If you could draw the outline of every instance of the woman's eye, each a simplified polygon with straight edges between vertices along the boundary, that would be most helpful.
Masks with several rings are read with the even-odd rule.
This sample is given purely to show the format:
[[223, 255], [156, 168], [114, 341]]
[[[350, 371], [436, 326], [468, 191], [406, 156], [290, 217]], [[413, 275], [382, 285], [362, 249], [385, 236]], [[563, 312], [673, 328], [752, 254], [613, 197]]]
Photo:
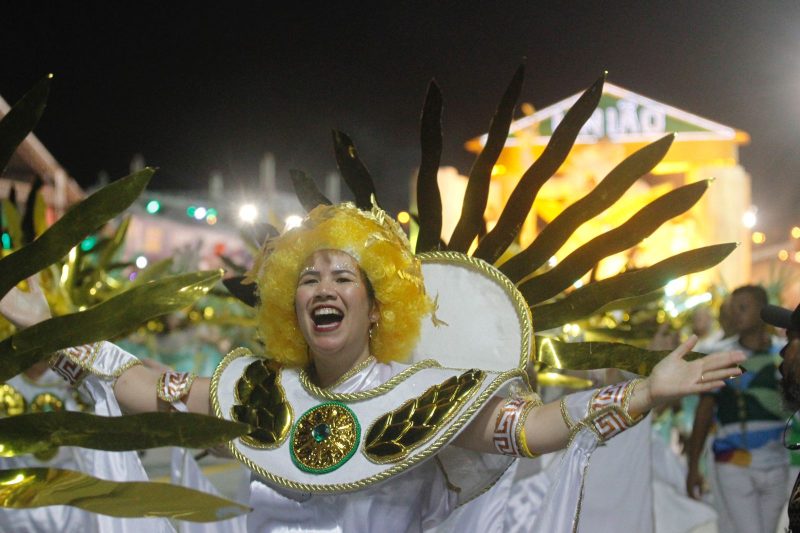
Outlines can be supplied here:
[[316, 279], [312, 278], [306, 278], [300, 281], [300, 283], [301, 287], [303, 285], [309, 285], [314, 284], [318, 281]]

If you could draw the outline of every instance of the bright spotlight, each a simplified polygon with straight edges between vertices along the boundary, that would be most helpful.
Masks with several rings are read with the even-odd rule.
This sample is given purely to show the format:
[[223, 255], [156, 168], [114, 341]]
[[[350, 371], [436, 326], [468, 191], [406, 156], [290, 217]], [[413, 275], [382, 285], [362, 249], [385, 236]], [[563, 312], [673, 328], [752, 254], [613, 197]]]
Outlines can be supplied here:
[[135, 261], [137, 268], [142, 269], [146, 268], [148, 264], [148, 260], [145, 256], [141, 255], [143, 256], [138, 256]]
[[207, 213], [207, 209], [204, 207], [197, 207], [194, 213], [194, 218], [197, 220], [203, 220], [205, 217]]
[[757, 222], [757, 209], [755, 206], [751, 206], [742, 216], [742, 222], [745, 227], [749, 229], [754, 228]]
[[242, 205], [239, 209], [238, 215], [240, 220], [245, 223], [250, 224], [254, 223], [258, 216], [258, 211], [255, 205], [250, 203]]
[[303, 218], [298, 215], [291, 215], [285, 218], [285, 225], [284, 232], [300, 226], [302, 224]]

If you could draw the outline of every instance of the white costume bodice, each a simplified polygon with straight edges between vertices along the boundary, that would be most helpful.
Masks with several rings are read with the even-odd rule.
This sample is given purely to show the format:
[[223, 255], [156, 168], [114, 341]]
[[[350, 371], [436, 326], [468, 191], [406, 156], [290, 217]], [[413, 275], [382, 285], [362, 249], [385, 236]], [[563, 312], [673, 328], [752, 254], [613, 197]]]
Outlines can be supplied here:
[[[444, 473], [437, 460], [430, 460], [387, 481], [356, 492], [336, 494], [299, 494], [273, 488], [256, 478], [251, 483], [250, 505], [254, 510], [247, 516], [247, 530], [253, 532], [316, 531], [323, 532], [353, 532], [379, 530], [403, 532], [417, 532], [441, 522], [456, 506], [457, 494], [448, 488]], [[404, 369], [407, 365], [374, 363], [330, 390], [341, 393], [358, 392], [373, 388], [384, 383]]]

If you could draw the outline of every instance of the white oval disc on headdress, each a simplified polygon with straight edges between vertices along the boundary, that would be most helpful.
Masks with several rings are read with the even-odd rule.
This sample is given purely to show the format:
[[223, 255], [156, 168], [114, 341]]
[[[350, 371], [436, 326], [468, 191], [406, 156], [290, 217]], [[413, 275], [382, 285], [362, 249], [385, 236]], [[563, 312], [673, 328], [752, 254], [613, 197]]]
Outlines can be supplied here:
[[436, 305], [434, 320], [423, 319], [420, 339], [412, 354], [412, 362], [434, 357], [443, 367], [458, 368], [479, 368], [499, 373], [514, 368], [524, 368], [528, 362], [533, 344], [533, 331], [530, 311], [523, 297], [511, 281], [497, 269], [482, 260], [454, 252], [432, 252], [419, 254], [427, 293]]

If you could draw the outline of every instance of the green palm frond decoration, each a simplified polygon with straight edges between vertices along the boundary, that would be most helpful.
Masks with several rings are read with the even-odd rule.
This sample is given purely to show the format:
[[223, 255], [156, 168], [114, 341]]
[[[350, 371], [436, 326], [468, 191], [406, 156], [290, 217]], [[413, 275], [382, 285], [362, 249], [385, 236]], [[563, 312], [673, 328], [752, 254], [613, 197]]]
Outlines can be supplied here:
[[[101, 275], [113, 267], [112, 259], [124, 240], [128, 222], [121, 223], [113, 236], [99, 246], [95, 265], [87, 265], [80, 245], [84, 238], [126, 210], [145, 188], [154, 172], [148, 168], [108, 185], [76, 205], [51, 226], [47, 228], [39, 186], [34, 185], [28, 199], [25, 217], [21, 219], [13, 197], [2, 202], [2, 220], [11, 237], [13, 249], [0, 259], [0, 297], [26, 278], [38, 273], [53, 281], [65, 303], [62, 314], [9, 336], [0, 343], [0, 382], [8, 380], [61, 348], [80, 345], [114, 337], [151, 318], [189, 306], [211, 289], [219, 280], [220, 272], [198, 272], [162, 278], [168, 262], [157, 264], [138, 282], [94, 298], [88, 291], [105, 280]], [[209, 446], [249, 432], [245, 424], [219, 424], [220, 420], [208, 416], [165, 413], [103, 418], [72, 412], [55, 412], [13, 416], [0, 420], [0, 449], [3, 455], [47, 451], [65, 444], [104, 450], [131, 450], [164, 445]], [[215, 520], [247, 511], [233, 502], [163, 484], [124, 484], [104, 481], [74, 472], [65, 474], [53, 469], [24, 469], [6, 474], [0, 507], [19, 508], [65, 504], [118, 516], [179, 516], [183, 518], [194, 515], [201, 521]], [[4, 167], [20, 142], [32, 130], [45, 106], [50, 78], [38, 83], [0, 122], [0, 168]], [[87, 494], [78, 501], [64, 496], [79, 485], [103, 488], [104, 494]], [[124, 492], [142, 500], [121, 513], [114, 504]], [[158, 493], [175, 498], [188, 498], [183, 502], [158, 502], [141, 495]], [[106, 506], [102, 510], [91, 502]]]
[[97, 478], [77, 471], [52, 468], [19, 468], [15, 469], [0, 470], [0, 499], [3, 508], [16, 509], [29, 509], [53, 505], [68, 505], [87, 511], [121, 518], [134, 517], [155, 517], [170, 518], [194, 522], [212, 522], [235, 517], [249, 512], [250, 508], [237, 502], [181, 486], [155, 482], [118, 482]]

